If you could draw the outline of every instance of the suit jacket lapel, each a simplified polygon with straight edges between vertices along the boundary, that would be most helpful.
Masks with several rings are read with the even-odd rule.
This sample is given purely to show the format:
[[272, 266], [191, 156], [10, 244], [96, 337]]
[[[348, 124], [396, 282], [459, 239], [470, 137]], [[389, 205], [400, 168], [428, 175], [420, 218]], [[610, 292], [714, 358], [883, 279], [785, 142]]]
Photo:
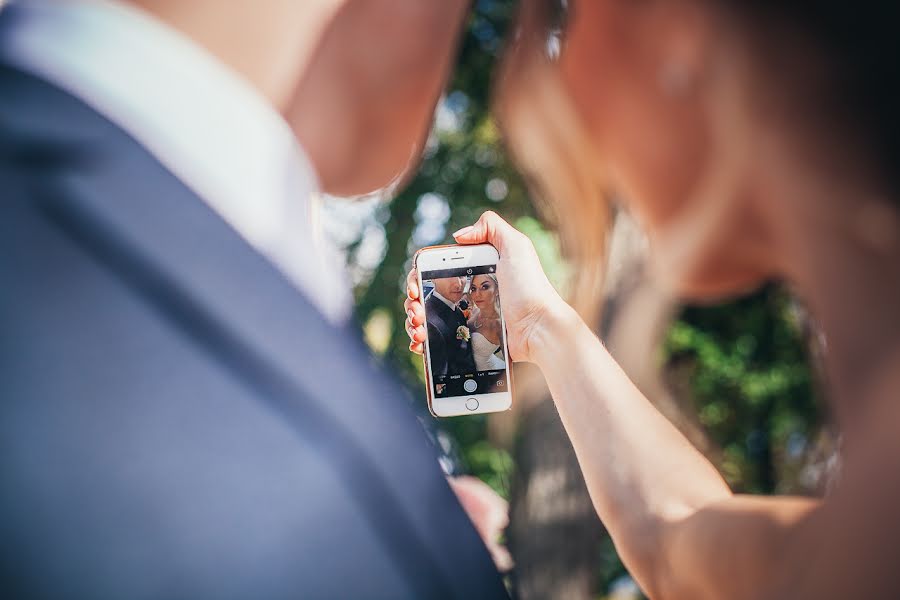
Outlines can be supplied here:
[[469, 356], [469, 342], [457, 338], [457, 328], [465, 325], [465, 320], [459, 309], [454, 310], [439, 299], [432, 296], [427, 301], [433, 303], [438, 317], [444, 325], [447, 345], [448, 366], [454, 370], [464, 369], [469, 370], [474, 368], [474, 361], [470, 365]]
[[447, 336], [452, 322], [453, 321], [447, 320], [453, 316], [444, 303], [432, 295], [425, 301], [432, 306], [432, 324], [440, 330], [444, 331]]
[[428, 300], [432, 305], [435, 311], [450, 331], [451, 327], [454, 331], [460, 322], [460, 315], [454, 310], [438, 298], [431, 295]]

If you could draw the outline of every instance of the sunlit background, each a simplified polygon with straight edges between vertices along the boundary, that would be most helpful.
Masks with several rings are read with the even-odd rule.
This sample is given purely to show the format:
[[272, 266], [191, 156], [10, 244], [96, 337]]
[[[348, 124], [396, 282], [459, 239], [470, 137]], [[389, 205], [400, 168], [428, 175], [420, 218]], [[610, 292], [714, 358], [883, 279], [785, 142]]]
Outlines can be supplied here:
[[[324, 222], [327, 233], [344, 251], [357, 304], [356, 315], [374, 352], [409, 385], [419, 413], [432, 423], [456, 471], [476, 475], [510, 501], [511, 521], [505, 539], [517, 564], [510, 576], [521, 598], [641, 598], [640, 591], [626, 573], [591, 506], [570, 447], [551, 403], [540, 390], [517, 400], [512, 414], [434, 420], [427, 415], [421, 357], [410, 354], [403, 324], [404, 278], [416, 248], [451, 241], [449, 233], [474, 221], [483, 210], [494, 209], [531, 237], [551, 278], [562, 285], [567, 273], [554, 232], [543, 224], [531, 204], [527, 190], [513, 170], [488, 111], [490, 75], [513, 14], [513, 2], [482, 0], [476, 2], [461, 48], [456, 71], [439, 105], [420, 171], [408, 187], [392, 199], [377, 197], [351, 200], [325, 199]], [[662, 372], [666, 393], [657, 394], [662, 409], [713, 462], [737, 492], [769, 493], [813, 493], [826, 484], [834, 459], [834, 442], [819, 413], [812, 358], [816, 344], [805, 315], [784, 290], [774, 285], [748, 297], [724, 306], [682, 309], [665, 332], [660, 345], [638, 359]], [[640, 244], [624, 245], [611, 266], [619, 286], [609, 295], [622, 305], [642, 287]]]

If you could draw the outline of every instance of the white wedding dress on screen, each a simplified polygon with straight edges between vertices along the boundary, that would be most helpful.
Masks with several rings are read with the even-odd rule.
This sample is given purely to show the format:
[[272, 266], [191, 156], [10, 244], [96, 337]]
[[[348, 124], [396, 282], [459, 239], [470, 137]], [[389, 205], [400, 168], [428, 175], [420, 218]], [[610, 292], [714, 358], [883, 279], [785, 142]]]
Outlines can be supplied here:
[[498, 356], [495, 353], [501, 346], [491, 343], [483, 334], [476, 332], [471, 335], [471, 345], [477, 371], [501, 370], [506, 368], [504, 361]]

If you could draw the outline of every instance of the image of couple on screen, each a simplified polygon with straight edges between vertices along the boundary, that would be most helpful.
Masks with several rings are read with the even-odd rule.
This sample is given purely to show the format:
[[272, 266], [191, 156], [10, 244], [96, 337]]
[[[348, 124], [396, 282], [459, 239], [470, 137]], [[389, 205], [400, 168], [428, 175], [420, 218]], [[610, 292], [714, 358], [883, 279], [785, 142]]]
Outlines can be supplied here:
[[462, 276], [435, 278], [425, 282], [425, 288], [433, 286], [425, 301], [425, 305], [431, 365], [435, 376], [472, 374], [480, 371], [501, 370], [506, 368], [502, 350], [502, 329], [497, 280], [493, 272], [470, 276]]

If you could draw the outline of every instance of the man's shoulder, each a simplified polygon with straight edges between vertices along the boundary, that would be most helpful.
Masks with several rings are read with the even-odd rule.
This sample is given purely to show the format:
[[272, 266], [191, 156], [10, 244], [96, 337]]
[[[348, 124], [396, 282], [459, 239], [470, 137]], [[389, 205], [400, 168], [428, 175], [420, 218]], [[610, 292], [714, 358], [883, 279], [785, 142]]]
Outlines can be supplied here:
[[425, 309], [428, 316], [432, 315], [440, 311], [440, 301], [435, 297], [433, 292], [427, 296], [424, 302]]
[[435, 297], [432, 293], [425, 301], [426, 316], [432, 326], [433, 324], [437, 330], [446, 329], [449, 325], [447, 320], [452, 317], [452, 311], [439, 299]]
[[452, 309], [444, 302], [433, 293], [432, 291], [426, 299], [425, 302], [426, 311], [429, 311], [445, 315], [448, 314], [452, 314]]

